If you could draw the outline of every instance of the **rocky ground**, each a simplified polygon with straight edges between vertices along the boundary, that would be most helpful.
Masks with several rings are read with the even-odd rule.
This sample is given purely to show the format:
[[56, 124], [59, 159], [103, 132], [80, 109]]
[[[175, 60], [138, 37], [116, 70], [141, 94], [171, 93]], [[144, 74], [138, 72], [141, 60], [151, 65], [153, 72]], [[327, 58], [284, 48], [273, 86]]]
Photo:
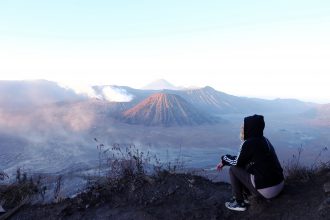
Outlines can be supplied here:
[[[167, 172], [162, 172], [156, 177], [143, 176], [126, 176], [119, 180], [110, 182], [97, 184], [90, 187], [88, 191], [80, 194], [72, 199], [65, 199], [56, 203], [41, 205], [33, 205], [25, 204], [8, 219], [120, 219], [146, 220], [151, 219], [267, 219], [330, 219], [330, 169], [324, 169], [306, 180], [292, 179], [286, 180], [285, 188], [281, 195], [274, 199], [269, 200], [250, 198], [250, 206], [246, 212], [237, 212], [226, 209], [223, 203], [231, 197], [231, 188], [229, 184], [212, 182], [202, 177], [188, 174], [171, 174]], [[14, 207], [3, 205], [8, 210]]]

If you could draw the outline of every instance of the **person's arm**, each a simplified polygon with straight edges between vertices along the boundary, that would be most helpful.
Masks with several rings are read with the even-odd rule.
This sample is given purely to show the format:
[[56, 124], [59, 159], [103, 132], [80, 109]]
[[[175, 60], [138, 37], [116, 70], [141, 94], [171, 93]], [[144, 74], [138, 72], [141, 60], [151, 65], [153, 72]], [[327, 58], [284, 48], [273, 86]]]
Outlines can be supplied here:
[[245, 168], [247, 164], [251, 162], [251, 160], [253, 152], [253, 146], [251, 145], [256, 144], [250, 141], [245, 141], [242, 145], [238, 156], [237, 157], [236, 163], [235, 165], [239, 167]]
[[221, 158], [221, 160], [224, 166], [232, 166], [236, 165], [237, 161], [237, 156], [233, 156], [228, 154], [227, 155], [223, 155]]
[[234, 162], [236, 158], [236, 156], [233, 156], [228, 154], [226, 155], [225, 155], [221, 157], [221, 161], [217, 164], [216, 169], [219, 171], [221, 171], [224, 166], [229, 166], [233, 165]]
[[218, 163], [216, 167], [217, 172], [218, 171], [221, 171], [224, 166], [224, 164], [222, 162], [222, 161]]
[[223, 166], [232, 166], [245, 167], [247, 163], [248, 164], [251, 159], [251, 151], [249, 147], [250, 143], [246, 141], [241, 146], [237, 156], [233, 156], [228, 154], [221, 157], [221, 159]]

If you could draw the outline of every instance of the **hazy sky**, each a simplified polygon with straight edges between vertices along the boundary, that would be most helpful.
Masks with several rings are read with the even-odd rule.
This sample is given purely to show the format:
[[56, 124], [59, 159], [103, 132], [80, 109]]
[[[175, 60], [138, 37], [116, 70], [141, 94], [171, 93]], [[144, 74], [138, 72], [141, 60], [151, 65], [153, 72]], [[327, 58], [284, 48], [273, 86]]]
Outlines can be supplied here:
[[57, 81], [67, 84], [110, 84], [125, 85], [139, 88], [158, 78], [163, 78], [178, 86], [211, 86], [218, 90], [236, 95], [273, 98], [278, 97], [285, 98], [289, 97], [330, 103], [330, 6], [330, 1], [280, 0], [271, 1], [241, 0], [232, 1], [216, 0], [152, 0], [148, 1], [102, 0], [0, 0], [0, 79], [45, 79]]

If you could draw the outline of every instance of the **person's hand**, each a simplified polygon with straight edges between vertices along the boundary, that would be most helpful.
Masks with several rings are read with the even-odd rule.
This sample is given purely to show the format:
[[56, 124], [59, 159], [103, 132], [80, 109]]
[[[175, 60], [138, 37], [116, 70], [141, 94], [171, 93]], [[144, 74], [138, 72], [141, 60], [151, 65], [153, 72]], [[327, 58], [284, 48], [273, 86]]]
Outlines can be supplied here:
[[218, 163], [216, 167], [217, 171], [221, 171], [224, 166], [222, 162], [221, 162], [219, 163]]
[[8, 174], [4, 173], [6, 172], [0, 171], [0, 180], [4, 180], [5, 178], [9, 178]]

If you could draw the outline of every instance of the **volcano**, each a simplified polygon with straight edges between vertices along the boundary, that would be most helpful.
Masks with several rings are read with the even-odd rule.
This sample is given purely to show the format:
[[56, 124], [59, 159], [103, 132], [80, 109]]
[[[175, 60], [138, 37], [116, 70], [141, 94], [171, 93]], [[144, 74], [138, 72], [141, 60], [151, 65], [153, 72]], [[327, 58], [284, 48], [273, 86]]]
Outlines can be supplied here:
[[131, 124], [140, 124], [148, 126], [178, 126], [208, 124], [216, 122], [208, 116], [197, 109], [191, 104], [181, 97], [177, 95], [164, 93], [157, 93], [150, 96], [136, 105], [132, 108], [124, 112], [122, 118], [124, 122]]

